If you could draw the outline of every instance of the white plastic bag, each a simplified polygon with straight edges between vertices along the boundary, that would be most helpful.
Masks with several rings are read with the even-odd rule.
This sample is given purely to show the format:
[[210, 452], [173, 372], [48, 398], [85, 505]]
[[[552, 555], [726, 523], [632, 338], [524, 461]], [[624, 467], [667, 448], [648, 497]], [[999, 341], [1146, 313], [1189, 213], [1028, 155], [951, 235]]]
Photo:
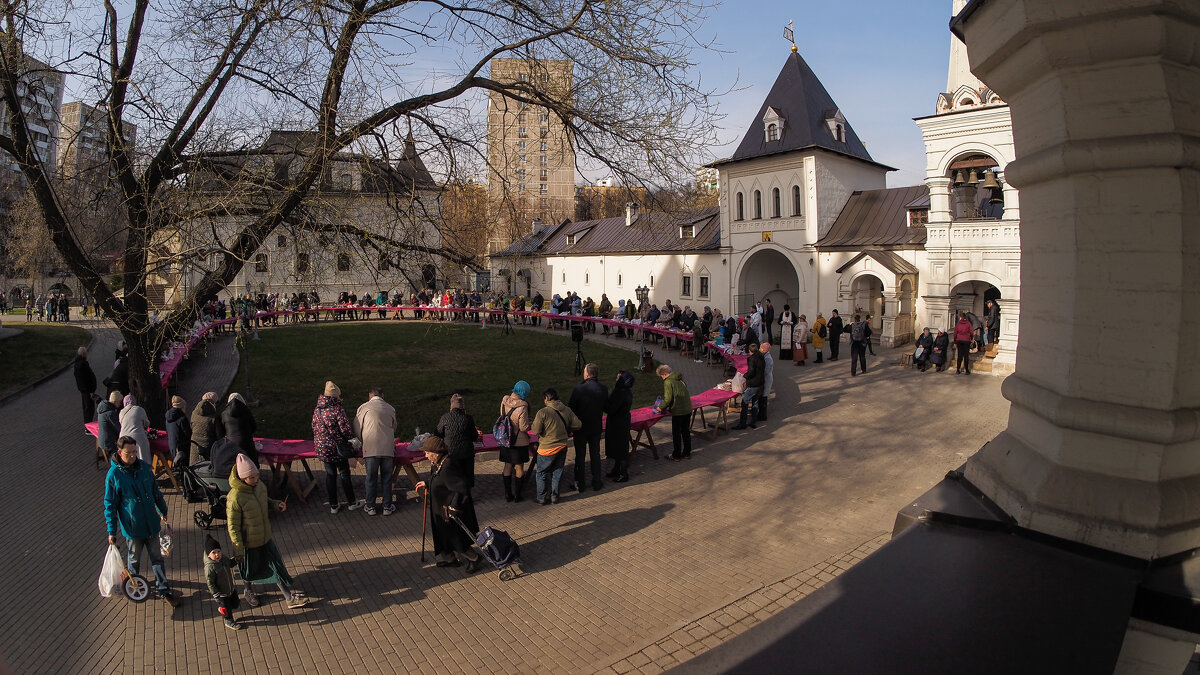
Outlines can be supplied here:
[[739, 371], [734, 376], [731, 383], [732, 391], [736, 393], [743, 393], [747, 386], [745, 375]]
[[114, 591], [120, 591], [123, 580], [123, 567], [117, 547], [110, 545], [107, 550], [98, 581], [99, 592], [104, 598], [112, 597]]
[[161, 553], [164, 557], [170, 556], [173, 544], [173, 531], [170, 525], [168, 524], [161, 529], [159, 537], [159, 541]]

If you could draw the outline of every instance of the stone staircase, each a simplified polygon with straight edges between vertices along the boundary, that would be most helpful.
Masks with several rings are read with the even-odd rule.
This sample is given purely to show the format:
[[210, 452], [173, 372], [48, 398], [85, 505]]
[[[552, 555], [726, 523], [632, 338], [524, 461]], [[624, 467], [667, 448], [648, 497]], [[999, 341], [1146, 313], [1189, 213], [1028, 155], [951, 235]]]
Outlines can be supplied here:
[[998, 343], [994, 343], [986, 350], [980, 350], [971, 354], [971, 368], [973, 372], [988, 373], [992, 372], [994, 360], [998, 352]]

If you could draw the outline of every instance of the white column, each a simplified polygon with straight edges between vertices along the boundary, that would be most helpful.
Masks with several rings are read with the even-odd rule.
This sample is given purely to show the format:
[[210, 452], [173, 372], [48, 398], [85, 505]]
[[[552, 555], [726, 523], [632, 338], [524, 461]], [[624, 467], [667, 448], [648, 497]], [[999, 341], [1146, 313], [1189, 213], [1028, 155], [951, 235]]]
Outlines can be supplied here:
[[[1006, 167], [1006, 179], [1022, 191], [1022, 284], [1019, 362], [1002, 390], [1012, 403], [1008, 428], [967, 462], [966, 477], [1027, 528], [1149, 560], [1200, 546], [1200, 299], [1200, 59], [1200, 4], [1111, 0], [1053, 4], [1040, 0], [986, 0], [959, 24], [968, 46], [973, 70], [1011, 105], [1017, 159]], [[1127, 637], [1118, 672], [1182, 672], [1192, 651], [1181, 646], [1195, 636], [1168, 637], [1134, 624]]]

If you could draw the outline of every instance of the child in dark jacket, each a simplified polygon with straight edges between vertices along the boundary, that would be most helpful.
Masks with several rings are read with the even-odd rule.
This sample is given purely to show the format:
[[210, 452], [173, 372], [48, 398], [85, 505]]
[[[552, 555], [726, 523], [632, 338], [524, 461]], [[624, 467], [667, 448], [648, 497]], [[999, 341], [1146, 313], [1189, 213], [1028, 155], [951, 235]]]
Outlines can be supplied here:
[[219, 544], [212, 536], [206, 536], [205, 549], [205, 573], [209, 589], [219, 606], [219, 612], [223, 618], [225, 626], [232, 630], [241, 630], [242, 626], [234, 619], [233, 611], [241, 605], [235, 590], [231, 569], [236, 566], [236, 562], [231, 558], [224, 558]]

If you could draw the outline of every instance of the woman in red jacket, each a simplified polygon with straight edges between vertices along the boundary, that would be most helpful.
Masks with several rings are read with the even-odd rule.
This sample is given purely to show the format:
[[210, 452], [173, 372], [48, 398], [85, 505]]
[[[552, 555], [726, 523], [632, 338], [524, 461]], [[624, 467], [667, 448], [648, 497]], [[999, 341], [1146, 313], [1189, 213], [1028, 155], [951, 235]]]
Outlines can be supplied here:
[[956, 373], [962, 373], [965, 369], [966, 374], [970, 374], [970, 362], [969, 357], [972, 338], [974, 330], [972, 324], [963, 312], [954, 328], [954, 339], [956, 346], [957, 358]]

